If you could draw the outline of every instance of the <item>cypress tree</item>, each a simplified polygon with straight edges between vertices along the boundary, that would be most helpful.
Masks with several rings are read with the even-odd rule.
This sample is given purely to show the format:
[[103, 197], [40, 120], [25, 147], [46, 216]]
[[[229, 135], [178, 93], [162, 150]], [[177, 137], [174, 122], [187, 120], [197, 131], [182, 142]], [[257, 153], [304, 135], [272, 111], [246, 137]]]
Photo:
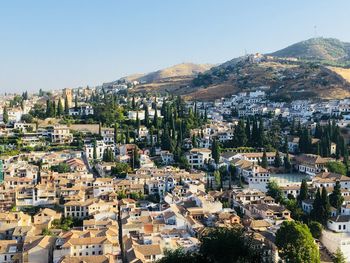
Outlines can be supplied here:
[[333, 191], [329, 196], [329, 201], [331, 205], [339, 211], [344, 200], [343, 196], [341, 194], [341, 186], [339, 181], [337, 181], [335, 186], [334, 187]]
[[126, 128], [125, 143], [128, 144], [130, 143], [130, 139], [129, 126], [126, 127]]
[[250, 145], [251, 143], [251, 133], [250, 124], [250, 120], [248, 117], [245, 127], [245, 132], [247, 140], [247, 144]]
[[154, 129], [158, 129], [158, 116], [157, 109], [155, 109], [155, 112], [153, 122], [153, 126], [156, 128]]
[[66, 95], [65, 100], [64, 111], [67, 116], [69, 112], [69, 104], [67, 96]]
[[76, 94], [75, 99], [75, 109], [78, 109], [78, 99]]
[[308, 187], [307, 183], [305, 179], [303, 179], [301, 184], [299, 194], [297, 198], [299, 203], [300, 205], [302, 201], [307, 199], [308, 197]]
[[212, 157], [215, 162], [216, 165], [220, 164], [219, 163], [220, 157], [220, 148], [218, 143], [216, 139], [213, 139], [212, 146], [212, 150], [211, 148], [212, 153]]
[[59, 98], [57, 108], [57, 114], [58, 116], [62, 116], [64, 112], [63, 111], [63, 107], [62, 103], [61, 98]]
[[118, 142], [118, 125], [116, 122], [114, 125], [114, 143], [117, 144]]
[[260, 118], [259, 126], [258, 131], [257, 143], [259, 147], [264, 147], [265, 139], [264, 129], [263, 122], [262, 118]]
[[235, 127], [233, 139], [233, 145], [234, 147], [238, 147], [245, 146], [247, 142], [246, 131], [245, 132], [244, 122], [241, 118], [238, 123]]
[[192, 144], [193, 148], [197, 148], [198, 147], [196, 135], [194, 133], [192, 136]]
[[145, 126], [148, 127], [149, 127], [149, 112], [148, 107], [145, 103], [144, 106], [145, 115], [145, 119], [144, 123], [145, 121]]
[[268, 166], [268, 164], [266, 151], [264, 148], [262, 159], [261, 161], [261, 165], [263, 168], [267, 168]]
[[96, 146], [97, 143], [95, 139], [94, 138], [93, 145], [93, 158], [96, 162], [97, 158], [97, 148], [96, 150], [97, 144]]
[[275, 158], [274, 162], [274, 166], [278, 168], [282, 165], [280, 155], [278, 150], [276, 150]]
[[4, 106], [3, 111], [3, 121], [6, 125], [8, 123], [9, 119], [8, 111], [6, 106]]
[[251, 145], [255, 147], [259, 145], [257, 145], [258, 143], [257, 139], [258, 137], [259, 132], [258, 129], [257, 122], [256, 118], [254, 118], [253, 123], [251, 137], [252, 141]]
[[324, 212], [323, 219], [322, 217], [322, 222], [325, 226], [327, 223], [328, 218], [329, 220], [331, 209], [330, 211], [330, 206], [328, 194], [326, 189], [325, 186], [323, 186], [322, 191], [322, 204]]
[[319, 222], [319, 223], [323, 223], [324, 212], [321, 195], [320, 190], [320, 188], [318, 188], [316, 192], [315, 198], [313, 204], [313, 208], [310, 215], [313, 220]]

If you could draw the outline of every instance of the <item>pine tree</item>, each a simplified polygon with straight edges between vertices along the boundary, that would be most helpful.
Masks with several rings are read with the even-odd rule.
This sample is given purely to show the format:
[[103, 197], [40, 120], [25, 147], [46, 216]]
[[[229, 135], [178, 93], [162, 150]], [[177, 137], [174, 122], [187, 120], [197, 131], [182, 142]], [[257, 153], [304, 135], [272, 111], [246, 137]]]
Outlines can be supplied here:
[[268, 164], [266, 151], [264, 148], [262, 159], [261, 161], [261, 165], [263, 168], [267, 168], [268, 166]]
[[341, 193], [341, 186], [339, 181], [337, 181], [335, 186], [334, 187], [333, 191], [329, 196], [329, 201], [331, 205], [339, 211], [344, 200], [344, 199]]

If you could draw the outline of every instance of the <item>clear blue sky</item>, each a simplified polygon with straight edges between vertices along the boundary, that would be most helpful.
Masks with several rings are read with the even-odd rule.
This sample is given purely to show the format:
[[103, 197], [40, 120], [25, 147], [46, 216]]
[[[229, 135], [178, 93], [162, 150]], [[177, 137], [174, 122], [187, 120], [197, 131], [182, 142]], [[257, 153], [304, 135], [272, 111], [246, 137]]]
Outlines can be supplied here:
[[0, 2], [0, 93], [7, 92], [35, 91], [41, 88], [45, 90], [99, 84], [117, 79], [122, 76], [139, 72], [148, 72], [182, 62], [209, 63], [223, 62], [248, 52], [267, 52], [277, 50], [295, 42], [309, 38], [314, 36], [314, 25], [316, 25], [318, 36], [333, 37], [350, 42], [350, 1], [306, 0], [257, 0], [253, 1], [213, 0], [135, 0], [59, 0], [11, 0]]

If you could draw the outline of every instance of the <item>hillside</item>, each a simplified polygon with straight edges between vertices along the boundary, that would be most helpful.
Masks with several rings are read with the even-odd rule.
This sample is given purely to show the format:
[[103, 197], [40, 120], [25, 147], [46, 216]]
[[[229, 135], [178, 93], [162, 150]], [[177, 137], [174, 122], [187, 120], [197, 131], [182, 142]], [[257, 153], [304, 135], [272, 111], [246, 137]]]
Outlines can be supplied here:
[[350, 83], [344, 78], [348, 72], [341, 68], [335, 67], [327, 67], [321, 64], [296, 61], [282, 60], [264, 56], [257, 61], [253, 61], [249, 58], [233, 65], [225, 66], [219, 66], [194, 79], [192, 83], [194, 90], [185, 96], [203, 99], [212, 99], [231, 95], [243, 91], [253, 90], [261, 86], [266, 86], [271, 87], [266, 91], [270, 98], [276, 100], [291, 100], [305, 98], [314, 98], [329, 99], [342, 98], [350, 96]]
[[135, 74], [123, 77], [119, 80], [125, 80], [130, 82], [133, 81], [137, 81], [143, 84], [159, 82], [169, 79], [183, 78], [192, 77], [196, 76], [198, 73], [202, 73], [210, 69], [214, 65], [210, 64], [202, 64], [186, 63], [182, 63], [176, 65], [146, 74]]
[[195, 98], [199, 100], [211, 100], [235, 94], [239, 92], [253, 90], [262, 86], [269, 87], [266, 92], [270, 98], [276, 100], [290, 100], [303, 98], [320, 99], [336, 99], [350, 97], [350, 71], [345, 65], [350, 64], [350, 44], [331, 38], [315, 38], [297, 43], [283, 49], [267, 55], [257, 54], [239, 57], [213, 67], [187, 63], [150, 73], [137, 78], [141, 83], [129, 91], [131, 92], [154, 93], [171, 93], [177, 95], [182, 95], [186, 98]]
[[312, 60], [316, 60], [333, 63], [335, 62], [340, 63], [349, 63], [350, 57], [350, 43], [342, 42], [340, 40], [332, 38], [313, 38], [303, 41], [299, 42], [278, 51], [271, 53], [270, 55], [278, 57], [292, 57], [302, 59]]

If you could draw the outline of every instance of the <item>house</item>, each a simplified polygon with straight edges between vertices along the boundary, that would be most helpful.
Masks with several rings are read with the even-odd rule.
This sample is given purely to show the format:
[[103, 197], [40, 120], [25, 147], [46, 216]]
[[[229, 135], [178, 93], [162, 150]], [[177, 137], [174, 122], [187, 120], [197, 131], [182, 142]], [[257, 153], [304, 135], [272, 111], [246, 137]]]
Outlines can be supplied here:
[[198, 169], [202, 168], [212, 160], [211, 151], [211, 150], [204, 148], [193, 148], [185, 155], [188, 161], [189, 165], [192, 169]]
[[70, 108], [68, 114], [71, 116], [85, 116], [92, 115], [94, 114], [94, 110], [92, 106], [90, 105], [83, 105], [81, 106]]
[[67, 126], [63, 125], [54, 125], [56, 126], [49, 127], [48, 132], [49, 139], [50, 139], [52, 143], [61, 144], [68, 144], [72, 142], [73, 140], [73, 136], [70, 132], [69, 128]]
[[55, 238], [51, 236], [27, 236], [25, 239], [23, 247], [22, 256], [21, 262], [26, 263], [30, 263], [34, 262], [39, 263], [45, 263], [50, 262], [52, 258], [54, 245], [55, 241]]
[[15, 240], [0, 240], [0, 262], [7, 263], [13, 263], [17, 262], [18, 258], [21, 256], [22, 244], [19, 243]]
[[319, 172], [321, 173], [316, 174], [312, 181], [313, 181], [313, 186], [316, 187], [320, 188], [324, 186], [325, 187], [334, 187], [337, 181], [340, 183], [342, 189], [349, 189], [350, 187], [350, 177], [335, 173], [327, 172]]
[[33, 216], [34, 221], [33, 223], [37, 228], [42, 229], [47, 229], [51, 228], [53, 220], [60, 220], [62, 216], [62, 214], [57, 212], [53, 210], [48, 208], [43, 208], [45, 209], [41, 209], [37, 214]]
[[243, 170], [243, 176], [246, 181], [249, 185], [249, 188], [253, 189], [257, 189], [263, 191], [263, 192], [267, 191], [267, 185], [270, 180], [270, 174], [268, 170], [258, 165], [255, 165]]
[[324, 158], [318, 155], [310, 154], [300, 154], [302, 155], [295, 156], [295, 162], [294, 166], [299, 172], [308, 174], [312, 176], [313, 176], [318, 173], [319, 173], [324, 169], [328, 162], [332, 160], [332, 158]]
[[341, 233], [341, 232], [345, 233], [349, 233], [350, 231], [350, 215], [336, 215], [338, 216], [331, 217], [327, 222], [327, 228], [335, 232]]

